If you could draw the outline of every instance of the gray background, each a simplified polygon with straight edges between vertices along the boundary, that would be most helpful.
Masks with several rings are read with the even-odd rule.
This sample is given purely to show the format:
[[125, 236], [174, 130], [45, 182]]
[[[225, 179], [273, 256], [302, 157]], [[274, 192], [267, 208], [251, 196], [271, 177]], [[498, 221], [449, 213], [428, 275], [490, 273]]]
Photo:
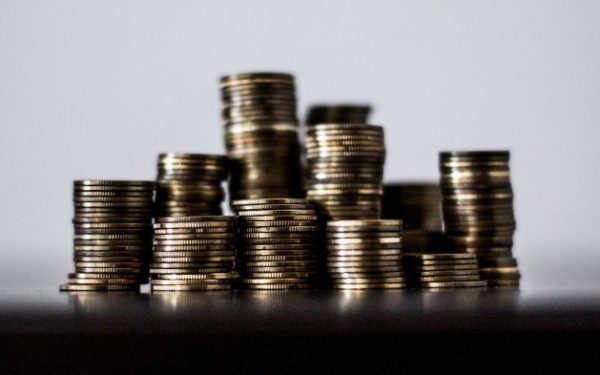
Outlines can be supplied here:
[[154, 179], [156, 154], [162, 151], [223, 152], [218, 79], [222, 74], [258, 70], [290, 71], [296, 75], [301, 109], [314, 102], [346, 101], [371, 102], [375, 107], [373, 123], [385, 125], [389, 155], [385, 173], [388, 180], [437, 179], [437, 151], [444, 149], [511, 149], [518, 224], [515, 253], [521, 263], [525, 286], [600, 283], [599, 223], [600, 215], [600, 2], [586, 1], [213, 1], [18, 1], [0, 1], [0, 283], [21, 285], [58, 284], [71, 270], [71, 180], [82, 178]]

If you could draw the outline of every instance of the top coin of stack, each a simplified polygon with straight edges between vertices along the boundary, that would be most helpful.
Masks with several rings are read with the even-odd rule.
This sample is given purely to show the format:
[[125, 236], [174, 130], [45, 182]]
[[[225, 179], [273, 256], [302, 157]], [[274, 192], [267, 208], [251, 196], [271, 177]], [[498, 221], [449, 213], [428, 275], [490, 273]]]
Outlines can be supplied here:
[[225, 194], [220, 183], [227, 178], [228, 170], [227, 156], [217, 155], [191, 154], [183, 153], [164, 153], [159, 155], [158, 160], [157, 191], [156, 195], [155, 212], [155, 217], [176, 216], [187, 216], [218, 215], [222, 213], [221, 204]]
[[327, 243], [327, 268], [333, 287], [337, 289], [390, 289], [405, 288], [406, 280], [400, 266], [402, 250], [402, 220], [340, 220], [328, 222], [326, 231]]
[[74, 251], [75, 273], [70, 274], [68, 283], [61, 285], [60, 289], [64, 291], [78, 291], [139, 290], [139, 284], [147, 280], [147, 268], [152, 242], [152, 209], [154, 189], [154, 182], [148, 181], [84, 180], [74, 181], [74, 197], [75, 215], [73, 220], [74, 226]]
[[307, 115], [306, 124], [309, 126], [318, 124], [333, 123], [356, 123], [361, 124], [368, 123], [368, 118], [371, 111], [371, 107], [367, 105], [338, 104], [340, 105], [319, 105], [311, 106]]
[[306, 187], [308, 199], [313, 202], [325, 217], [335, 220], [348, 219], [375, 219], [380, 217], [380, 209], [382, 190], [382, 180], [385, 155], [384, 133], [382, 127], [364, 124], [318, 124], [308, 128], [306, 142], [308, 170]]
[[403, 219], [403, 243], [404, 249], [407, 253], [439, 251], [443, 249], [442, 232], [441, 197], [439, 183], [384, 183], [384, 194], [382, 200], [382, 218], [387, 219]]
[[293, 76], [279, 73], [251, 73], [227, 76], [222, 78], [220, 84], [224, 108], [222, 113], [225, 127], [225, 141], [232, 167], [229, 189], [231, 200], [277, 197], [299, 197], [303, 196], [302, 183], [301, 149], [298, 139], [298, 121], [296, 115], [296, 107], [295, 86]]
[[244, 287], [248, 289], [271, 290], [304, 289], [314, 287], [318, 277], [320, 265], [318, 250], [319, 228], [315, 209], [307, 200], [298, 198], [272, 198], [268, 199], [254, 199], [233, 201], [233, 205], [240, 218], [240, 262]]
[[513, 193], [510, 180], [509, 163], [509, 151], [476, 151], [472, 152], [440, 152], [440, 164], [443, 212], [446, 242], [455, 252], [467, 252], [477, 254], [482, 277], [486, 279], [490, 286], [518, 286], [520, 277], [516, 261], [512, 254], [513, 235], [516, 225], [513, 209]]

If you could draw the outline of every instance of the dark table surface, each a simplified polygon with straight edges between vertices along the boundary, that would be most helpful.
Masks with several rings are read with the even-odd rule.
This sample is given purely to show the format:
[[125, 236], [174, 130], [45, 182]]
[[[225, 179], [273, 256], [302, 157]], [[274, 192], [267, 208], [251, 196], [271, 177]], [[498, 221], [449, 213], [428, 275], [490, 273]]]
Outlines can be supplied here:
[[27, 372], [39, 368], [48, 371], [83, 373], [130, 372], [157, 372], [202, 369], [212, 371], [270, 373], [284, 365], [287, 371], [324, 370], [354, 372], [387, 372], [391, 369], [417, 371], [442, 370], [451, 368], [503, 373], [513, 367], [539, 369], [537, 363], [573, 371], [578, 366], [588, 370], [600, 364], [600, 288], [557, 289], [417, 291], [346, 292], [324, 291], [275, 293], [229, 292], [150, 295], [146, 294], [102, 293], [65, 294], [52, 287], [36, 289], [3, 288], [0, 293], [0, 367], [15, 372]]

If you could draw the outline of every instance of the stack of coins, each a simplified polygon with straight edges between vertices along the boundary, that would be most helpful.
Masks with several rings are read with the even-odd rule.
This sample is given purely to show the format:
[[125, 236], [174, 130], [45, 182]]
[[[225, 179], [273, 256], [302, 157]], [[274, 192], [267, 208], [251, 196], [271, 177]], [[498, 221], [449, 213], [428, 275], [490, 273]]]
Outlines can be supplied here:
[[327, 271], [333, 287], [337, 289], [390, 289], [405, 288], [406, 280], [401, 268], [402, 240], [402, 222], [398, 220], [342, 220], [328, 222], [326, 231], [327, 243]]
[[418, 252], [422, 253], [433, 252], [443, 250], [441, 203], [441, 198], [439, 184], [435, 183], [390, 183], [384, 185], [384, 194], [382, 200], [382, 219], [403, 219], [403, 243], [404, 251], [408, 253]]
[[228, 169], [227, 157], [220, 155], [212, 155], [177, 153], [165, 153], [158, 156], [157, 189], [155, 207], [155, 217], [218, 215], [222, 214], [221, 205], [224, 195], [224, 191], [221, 185], [223, 181], [227, 179]]
[[513, 193], [510, 180], [509, 161], [510, 156], [508, 151], [476, 151], [472, 152], [440, 152], [440, 163], [443, 213], [446, 243], [453, 252], [465, 252], [477, 255], [480, 265], [480, 273], [490, 286], [519, 286], [520, 275], [516, 260], [512, 254], [513, 236], [516, 225], [513, 209]]
[[152, 256], [153, 260], [150, 266], [151, 283], [151, 292], [159, 292], [222, 290], [230, 290], [232, 286], [232, 281], [238, 278], [238, 273], [233, 271], [236, 249], [235, 251], [236, 216], [191, 216], [189, 217], [171, 217], [157, 218], [154, 227], [153, 251]]
[[294, 198], [272, 198], [270, 199], [254, 199], [233, 201], [233, 205], [240, 218], [240, 230], [239, 234], [240, 244], [239, 251], [243, 286], [248, 289], [259, 290], [273, 290], [306, 289], [315, 287], [318, 281], [320, 266], [318, 250], [319, 230], [318, 219], [314, 208], [306, 199]]
[[60, 291], [137, 291], [141, 283], [147, 281], [147, 269], [152, 240], [152, 210], [154, 190], [154, 183], [149, 181], [84, 180], [74, 181], [74, 251], [75, 273], [70, 274], [68, 282], [60, 286]]
[[231, 175], [229, 189], [231, 200], [279, 197], [303, 197], [302, 180], [301, 148], [298, 138], [298, 120], [296, 116], [296, 107], [295, 86], [293, 76], [287, 74], [271, 73], [250, 73], [222, 77], [220, 84], [224, 108], [222, 113], [225, 127], [225, 142], [231, 162]]
[[315, 105], [310, 107], [307, 117], [306, 122], [308, 126], [319, 124], [332, 123], [352, 123], [363, 124], [368, 123], [368, 118], [372, 108], [368, 105], [339, 104], [337, 105]]
[[467, 253], [456, 254], [452, 253], [406, 253], [403, 257], [402, 262], [403, 268], [408, 280], [409, 287], [432, 289], [461, 288], [479, 288], [488, 286], [486, 281], [480, 279], [478, 268], [478, 263], [476, 255]]
[[383, 168], [385, 159], [385, 148], [383, 127], [364, 124], [318, 124], [308, 128], [306, 142], [308, 171], [306, 187], [307, 191], [307, 198], [314, 203], [322, 215], [331, 220], [354, 219], [375, 219], [380, 218]]

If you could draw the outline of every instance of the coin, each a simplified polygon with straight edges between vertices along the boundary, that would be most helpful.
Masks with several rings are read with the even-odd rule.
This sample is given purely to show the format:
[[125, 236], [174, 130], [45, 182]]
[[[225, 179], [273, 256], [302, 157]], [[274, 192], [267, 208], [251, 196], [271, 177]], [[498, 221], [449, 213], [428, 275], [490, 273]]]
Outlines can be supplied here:
[[483, 280], [478, 281], [459, 281], [437, 282], [424, 282], [420, 283], [420, 286], [426, 288], [479, 288], [487, 286], [487, 282]]
[[155, 257], [165, 257], [169, 258], [174, 257], [215, 257], [230, 256], [236, 254], [233, 247], [229, 250], [211, 250], [189, 251], [153, 251], [152, 254]]
[[239, 278], [239, 273], [231, 271], [233, 272], [218, 273], [196, 274], [162, 274], [156, 275], [157, 279], [174, 280], [196, 280], [219, 279], [235, 279]]
[[102, 278], [97, 279], [87, 278], [69, 278], [68, 284], [73, 285], [101, 285], [105, 286], [109, 285], [114, 286], [119, 285], [123, 285], [125, 286], [130, 285], [138, 287], [139, 283], [139, 279], [115, 278], [110, 279]]
[[229, 266], [227, 267], [198, 268], [189, 267], [183, 268], [150, 268], [149, 272], [154, 278], [156, 275], [160, 275], [189, 274], [215, 274], [226, 273], [231, 271]]
[[66, 283], [59, 286], [60, 291], [72, 292], [85, 291], [139, 291], [139, 285], [111, 284], [89, 284], [85, 285], [77, 284]]
[[222, 284], [215, 285], [195, 284], [193, 285], [151, 285], [151, 292], [175, 292], [198, 291], [222, 291], [231, 290], [231, 285], [220, 285]]
[[378, 289], [401, 289], [406, 288], [406, 283], [371, 283], [369, 284], [334, 284], [333, 287], [334, 289], [353, 290]]

